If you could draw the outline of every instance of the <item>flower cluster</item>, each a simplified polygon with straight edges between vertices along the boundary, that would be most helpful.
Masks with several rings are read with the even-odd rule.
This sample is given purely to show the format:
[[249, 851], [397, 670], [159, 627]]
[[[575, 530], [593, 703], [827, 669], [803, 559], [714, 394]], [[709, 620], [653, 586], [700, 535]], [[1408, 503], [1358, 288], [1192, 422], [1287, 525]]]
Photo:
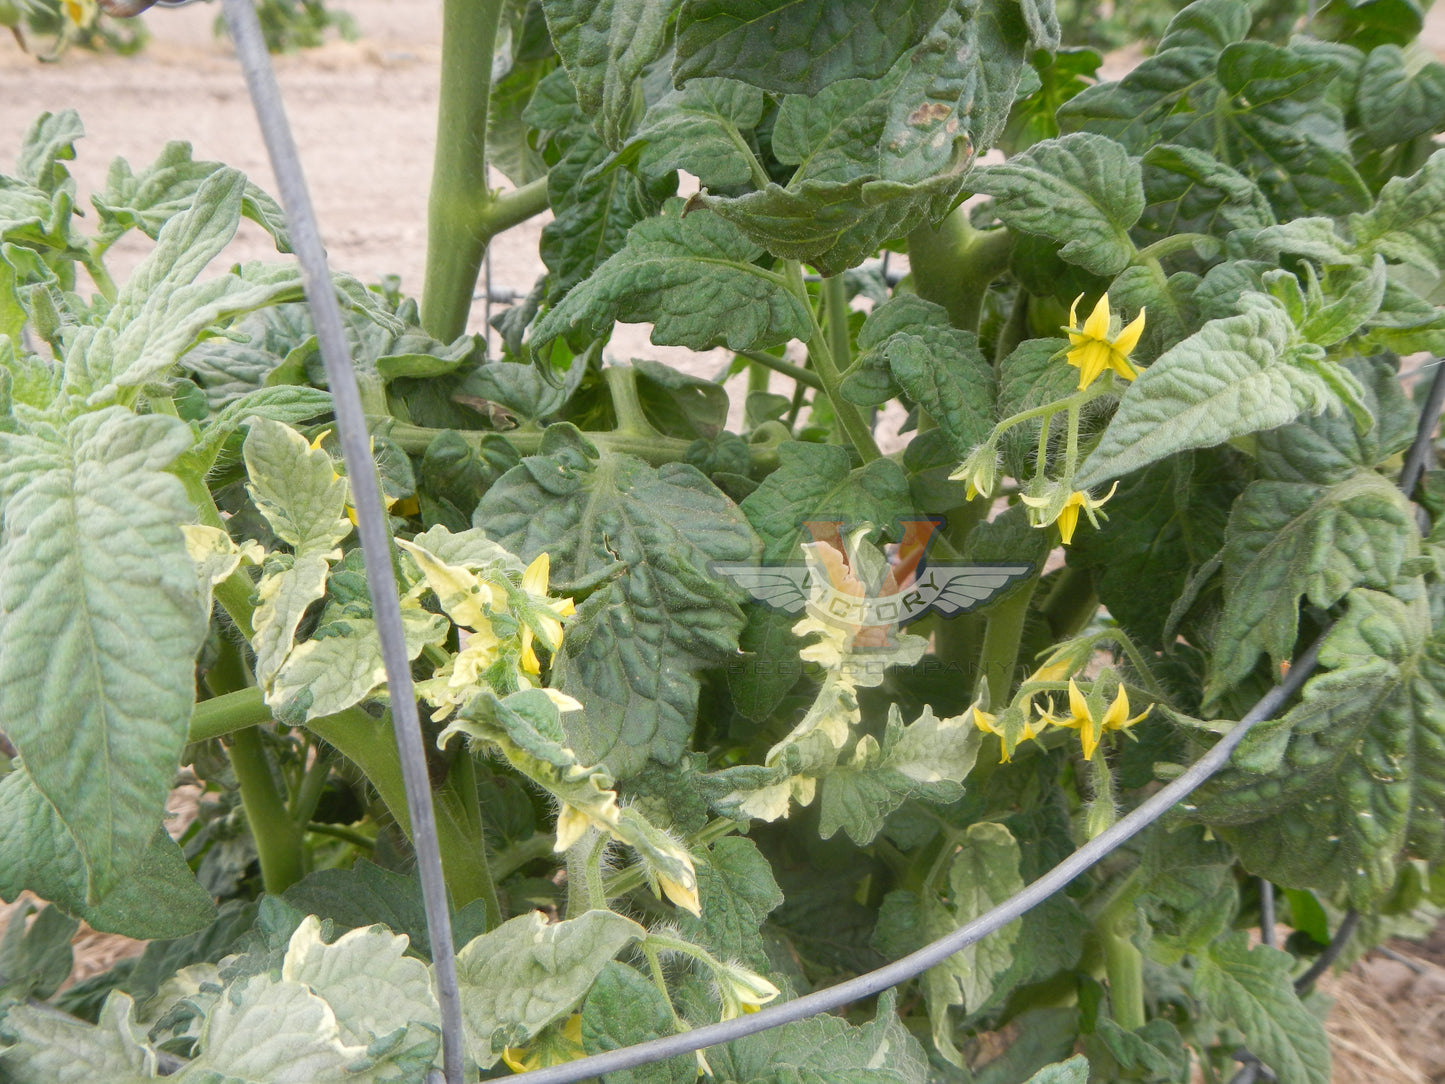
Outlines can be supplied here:
[[975, 725], [983, 732], [999, 736], [1003, 742], [1003, 760], [1008, 762], [1014, 749], [1022, 741], [1040, 738], [1049, 727], [1078, 730], [1084, 758], [1092, 761], [1106, 731], [1125, 731], [1149, 715], [1153, 705], [1131, 717], [1128, 693], [1120, 683], [1113, 701], [1105, 707], [1099, 690], [1103, 682], [1095, 682], [1091, 693], [1086, 696], [1071, 677], [1068, 683], [1069, 713], [1055, 716], [1051, 698], [1047, 709], [1035, 707], [1032, 702], [1034, 693], [1025, 693], [1021, 700], [998, 715], [991, 714], [974, 705], [971, 710]]
[[[563, 620], [576, 612], [572, 599], [549, 597], [550, 558], [543, 552], [514, 580], [516, 574], [497, 561], [472, 560], [454, 564], [443, 560], [420, 544], [398, 539], [398, 545], [415, 560], [422, 577], [412, 595], [431, 589], [442, 609], [458, 628], [458, 652], [436, 668], [431, 678], [417, 683], [418, 694], [434, 708], [433, 718], [439, 720], [465, 704], [484, 687], [503, 693], [534, 688], [540, 684], [541, 664], [534, 647], [538, 643], [553, 654], [562, 646]], [[559, 703], [564, 710], [572, 705]]]
[[[1145, 312], [1142, 307], [1132, 323], [1118, 327], [1105, 294], [1081, 325], [1076, 314], [1082, 294], [1071, 305], [1069, 326], [1064, 328], [1070, 344], [1058, 353], [1081, 372], [1077, 392], [1062, 399], [1022, 411], [1001, 421], [950, 477], [967, 483], [966, 499], [991, 498], [997, 481], [999, 439], [1009, 428], [1036, 420], [1040, 427], [1035, 473], [1019, 494], [1034, 528], [1045, 528], [1058, 523], [1062, 544], [1070, 545], [1082, 512], [1097, 529], [1103, 504], [1113, 496], [1113, 490], [1101, 498], [1073, 488], [1072, 482], [1078, 467], [1082, 411], [1087, 402], [1113, 391], [1113, 376], [1132, 381], [1139, 374], [1129, 359], [1145, 328]], [[1054, 477], [1046, 473], [1051, 425], [1057, 415], [1066, 415], [1065, 451], [1061, 470]], [[1110, 378], [1094, 389], [1095, 383], [1107, 373]]]

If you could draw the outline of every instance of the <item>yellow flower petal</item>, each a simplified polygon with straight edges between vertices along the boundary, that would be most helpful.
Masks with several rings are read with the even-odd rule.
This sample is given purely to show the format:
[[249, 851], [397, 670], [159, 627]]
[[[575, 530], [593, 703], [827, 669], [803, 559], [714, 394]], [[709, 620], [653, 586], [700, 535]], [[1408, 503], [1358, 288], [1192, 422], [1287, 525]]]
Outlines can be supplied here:
[[1081, 494], [1075, 493], [1070, 497], [1061, 511], [1057, 522], [1060, 530], [1062, 544], [1066, 546], [1070, 544], [1076, 527], [1082, 502], [1077, 499]]
[[550, 555], [544, 551], [530, 564], [523, 574], [522, 583], [522, 588], [532, 594], [545, 595], [547, 591], [550, 572]]
[[[1145, 326], [1145, 309], [1141, 308], [1137, 317], [1123, 329], [1113, 343], [1114, 349], [1122, 356], [1121, 360], [1126, 359], [1137, 345]], [[1128, 376], [1132, 380], [1132, 374], [1120, 374]]]
[[1087, 700], [1079, 689], [1075, 681], [1071, 678], [1069, 682], [1069, 703], [1071, 715], [1076, 719], [1088, 716], [1089, 710]]
[[1108, 336], [1111, 314], [1107, 294], [1101, 296], [1090, 316], [1082, 327], [1083, 334], [1096, 340], [1103, 340]]

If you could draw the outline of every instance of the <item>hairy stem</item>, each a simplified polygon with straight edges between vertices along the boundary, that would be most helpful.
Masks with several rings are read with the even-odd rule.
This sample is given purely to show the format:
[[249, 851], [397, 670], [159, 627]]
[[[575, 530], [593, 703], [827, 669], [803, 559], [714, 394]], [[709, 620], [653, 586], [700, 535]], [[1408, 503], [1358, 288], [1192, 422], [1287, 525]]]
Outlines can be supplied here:
[[982, 666], [988, 685], [991, 709], [995, 710], [1008, 702], [1020, 650], [1023, 627], [1039, 579], [1035, 576], [989, 610], [982, 652]]
[[[654, 465], [682, 461], [692, 441], [658, 435], [647, 436], [628, 432], [583, 432], [587, 440], [604, 450], [632, 455]], [[480, 451], [483, 437], [501, 435], [522, 455], [536, 454], [539, 450], [545, 430], [514, 430], [498, 433], [469, 430], [456, 433]], [[385, 434], [406, 452], [422, 454], [441, 431], [399, 422], [389, 423]], [[773, 469], [778, 464], [775, 445], [748, 445], [753, 468], [765, 471]]]
[[[841, 276], [824, 279], [822, 285], [827, 331], [818, 323], [816, 316], [812, 318], [813, 327], [808, 346], [815, 370], [832, 405], [834, 415], [865, 464], [882, 456], [870, 429], [856, 406], [842, 397], [840, 362], [848, 362], [847, 337], [848, 306]], [[811, 311], [799, 264], [790, 260], [786, 266], [794, 293]], [[839, 341], [843, 349], [834, 352]]]
[[486, 176], [486, 142], [493, 57], [503, 0], [443, 0], [443, 39], [436, 147], [428, 212], [428, 246], [421, 315], [423, 329], [445, 343], [464, 333], [480, 266], [489, 238], [485, 228], [485, 212], [491, 199]]
[[238, 783], [243, 806], [257, 849], [264, 887], [268, 893], [279, 894], [301, 879], [305, 872], [301, 830], [288, 814], [284, 799], [276, 785], [259, 731], [254, 726], [235, 731], [230, 740], [227, 751]]
[[1146, 1024], [1142, 953], [1132, 940], [1137, 924], [1137, 913], [1133, 892], [1125, 892], [1111, 902], [1095, 921], [1095, 928], [1103, 948], [1113, 1020], [1127, 1031], [1135, 1031]]
[[1085, 629], [1098, 611], [1099, 598], [1094, 589], [1092, 577], [1089, 572], [1070, 566], [1065, 566], [1041, 607], [1041, 612], [1048, 624], [1056, 642], [1076, 635]]
[[1013, 236], [1007, 229], [977, 230], [969, 223], [967, 210], [961, 205], [935, 227], [925, 224], [913, 230], [908, 237], [909, 256], [915, 290], [921, 297], [941, 305], [948, 313], [950, 321], [957, 328], [974, 331], [978, 328], [983, 297], [990, 284], [1006, 269], [1013, 246]]
[[[823, 386], [816, 374], [763, 351], [744, 350], [739, 352], [740, 356], [747, 358], [754, 366], [753, 373], [757, 366], [777, 372], [813, 389], [821, 390]], [[751, 380], [749, 390], [766, 390], [766, 383], [758, 388], [752, 387]]]

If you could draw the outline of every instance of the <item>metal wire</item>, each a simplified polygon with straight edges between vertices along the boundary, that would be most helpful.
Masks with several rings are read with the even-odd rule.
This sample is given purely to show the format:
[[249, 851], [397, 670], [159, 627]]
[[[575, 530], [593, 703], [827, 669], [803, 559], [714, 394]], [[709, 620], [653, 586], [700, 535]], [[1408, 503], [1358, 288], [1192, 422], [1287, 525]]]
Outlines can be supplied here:
[[629, 1047], [522, 1074], [533, 1078], [528, 1084], [574, 1084], [589, 1077], [615, 1072], [729, 1041], [835, 1009], [876, 994], [916, 976], [1014, 920], [1059, 891], [1190, 794], [1227, 762], [1233, 751], [1255, 724], [1269, 717], [1297, 691], [1315, 668], [1320, 643], [1317, 639], [1296, 661], [1281, 684], [1270, 690], [1243, 719], [1181, 775], [1009, 900], [950, 934], [886, 966], [831, 987], [749, 1015]]
[[223, 0], [224, 12], [274, 170], [323, 357], [354, 505], [373, 609], [389, 687], [393, 719], [425, 907], [441, 1015], [444, 1076], [447, 1084], [462, 1083], [462, 1024], [450, 916], [437, 839], [430, 785], [393, 571], [391, 545], [365, 417], [320, 233], [299, 157], [252, 0]]
[[[1220, 769], [1253, 726], [1274, 714], [1301, 687], [1317, 666], [1319, 650], [1328, 629], [1297, 658], [1282, 682], [1264, 695], [1233, 729], [1179, 777], [1009, 900], [958, 930], [889, 965], [840, 984], [762, 1011], [675, 1035], [519, 1075], [533, 1077], [529, 1084], [573, 1084], [586, 1078], [635, 1067], [740, 1038], [838, 1008], [909, 980], [1037, 906], [1164, 814]], [[1437, 370], [1400, 483], [1407, 495], [1419, 480], [1445, 396], [1445, 365]], [[1338, 956], [1359, 918], [1353, 911], [1347, 915], [1329, 948], [1296, 985], [1303, 991]], [[1244, 1079], [1273, 1079], [1273, 1074], [1248, 1055]]]

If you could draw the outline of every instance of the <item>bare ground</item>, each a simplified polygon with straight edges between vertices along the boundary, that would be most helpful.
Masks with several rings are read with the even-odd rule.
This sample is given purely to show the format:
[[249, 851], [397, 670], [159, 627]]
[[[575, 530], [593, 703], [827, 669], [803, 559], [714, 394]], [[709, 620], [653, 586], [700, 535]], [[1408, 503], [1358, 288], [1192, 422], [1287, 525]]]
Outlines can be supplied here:
[[[439, 0], [348, 0], [335, 5], [354, 14], [364, 37], [277, 60], [278, 73], [333, 264], [370, 282], [394, 272], [409, 293], [420, 293], [424, 261], [426, 194], [431, 165], [440, 35]], [[199, 4], [146, 16], [153, 38], [142, 55], [126, 58], [70, 51], [57, 64], [39, 64], [6, 37], [0, 38], [0, 170], [9, 167], [26, 128], [40, 111], [78, 108], [88, 132], [72, 167], [83, 196], [101, 187], [111, 158], [122, 155], [137, 169], [150, 162], [169, 139], [190, 141], [197, 157], [219, 160], [241, 169], [269, 191], [276, 188], [236, 62], [210, 30], [219, 6]], [[1445, 934], [1421, 946], [1395, 942], [1392, 958], [1374, 953], [1343, 975], [1329, 977], [1321, 987], [1337, 1001], [1327, 1023], [1335, 1047], [1336, 1084], [1445, 1084]], [[542, 269], [536, 248], [544, 218], [538, 218], [500, 237], [493, 247], [493, 283], [525, 292]], [[611, 349], [618, 357], [654, 357], [706, 377], [716, 375], [728, 359], [724, 351], [698, 354], [652, 346], [642, 326], [620, 328]], [[76, 939], [75, 982], [141, 950], [141, 944], [82, 928]], [[246, 222], [226, 260], [277, 258], [264, 233]], [[134, 237], [112, 252], [113, 272], [122, 278], [147, 251], [148, 243]], [[1445, 56], [1445, 7], [1431, 16], [1424, 41]], [[1132, 64], [1130, 55], [1111, 56], [1108, 74], [1116, 76]], [[0, 904], [0, 928], [20, 903]], [[472, 330], [482, 329], [481, 304], [473, 311]]]

